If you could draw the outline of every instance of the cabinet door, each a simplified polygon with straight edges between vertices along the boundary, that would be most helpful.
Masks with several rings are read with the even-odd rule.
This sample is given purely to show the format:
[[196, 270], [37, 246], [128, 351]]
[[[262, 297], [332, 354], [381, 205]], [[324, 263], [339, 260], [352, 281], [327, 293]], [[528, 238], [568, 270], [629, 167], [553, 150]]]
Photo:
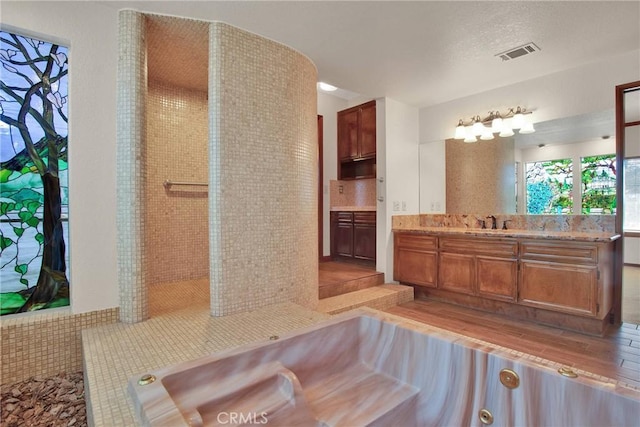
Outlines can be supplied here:
[[429, 287], [436, 287], [437, 281], [437, 238], [430, 236], [407, 234], [394, 234], [394, 280], [405, 283]]
[[372, 261], [375, 261], [376, 257], [376, 212], [366, 212], [354, 212], [353, 216], [354, 232], [354, 257], [360, 259]]
[[475, 259], [473, 255], [458, 254], [441, 252], [439, 262], [439, 280], [438, 288], [445, 290], [469, 294], [474, 294]]
[[513, 302], [516, 298], [517, 264], [517, 259], [506, 259], [490, 257], [476, 256], [476, 265], [477, 289], [479, 295], [488, 298]]
[[335, 251], [337, 255], [342, 256], [353, 257], [353, 225], [350, 223], [338, 223], [335, 230]]
[[358, 110], [354, 109], [338, 113], [338, 139], [337, 143], [338, 147], [338, 156], [339, 160], [344, 160], [353, 159], [358, 157], [358, 123], [359, 117]]
[[396, 249], [394, 264], [394, 280], [405, 283], [435, 288], [437, 279], [437, 252], [424, 251], [408, 248], [400, 247]]
[[360, 113], [360, 128], [359, 151], [360, 157], [374, 157], [376, 154], [376, 109], [375, 100], [362, 106]]
[[520, 281], [518, 291], [518, 302], [524, 305], [582, 315], [593, 316], [597, 314], [597, 266], [564, 264], [539, 261], [522, 261]]
[[375, 225], [373, 225], [354, 223], [353, 233], [354, 231], [354, 257], [356, 258], [375, 261], [376, 257], [376, 230]]

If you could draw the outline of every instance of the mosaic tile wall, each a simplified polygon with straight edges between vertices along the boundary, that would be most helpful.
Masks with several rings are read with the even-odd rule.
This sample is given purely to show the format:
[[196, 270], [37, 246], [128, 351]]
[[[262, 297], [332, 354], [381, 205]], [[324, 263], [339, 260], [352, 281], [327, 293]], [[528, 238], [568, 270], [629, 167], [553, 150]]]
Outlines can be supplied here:
[[145, 32], [144, 15], [131, 10], [121, 10], [119, 14], [119, 57], [117, 79], [117, 150], [116, 154], [117, 192], [117, 226], [118, 230], [117, 251], [120, 311], [120, 320], [129, 323], [142, 321], [148, 318], [147, 290], [144, 274], [145, 259], [144, 242], [144, 196], [143, 187], [145, 175], [143, 141], [145, 141], [145, 107], [147, 86]]
[[146, 257], [145, 272], [148, 285], [209, 277], [208, 224], [208, 208], [207, 187], [174, 185], [166, 189], [163, 184], [166, 179], [176, 182], [208, 183], [208, 136], [207, 93], [170, 86], [152, 81], [152, 75], [150, 71], [146, 113], [147, 123], [145, 193], [145, 247]]
[[[330, 207], [351, 206], [376, 206], [376, 179], [360, 179], [358, 180], [347, 180], [343, 181], [333, 180], [330, 181]], [[342, 186], [342, 193], [339, 191]]]
[[209, 170], [211, 311], [214, 317], [252, 310], [271, 304], [289, 301], [314, 309], [318, 302], [317, 187], [317, 71], [309, 59], [288, 47], [222, 23], [212, 23], [210, 27], [209, 84], [210, 135], [209, 140]]
[[118, 308], [103, 310], [77, 314], [68, 314], [68, 310], [34, 314], [27, 316], [19, 316], [0, 320], [1, 350], [1, 369], [0, 384], [10, 384], [27, 379], [32, 376], [52, 376], [62, 371], [71, 372], [83, 370], [81, 339], [81, 329], [95, 327], [118, 322]]
[[446, 208], [448, 213], [462, 213], [475, 212], [483, 214], [511, 213], [515, 214], [516, 207], [515, 188], [514, 138], [500, 138], [499, 144], [494, 141], [481, 141], [471, 144], [458, 140], [450, 139], [446, 140]]

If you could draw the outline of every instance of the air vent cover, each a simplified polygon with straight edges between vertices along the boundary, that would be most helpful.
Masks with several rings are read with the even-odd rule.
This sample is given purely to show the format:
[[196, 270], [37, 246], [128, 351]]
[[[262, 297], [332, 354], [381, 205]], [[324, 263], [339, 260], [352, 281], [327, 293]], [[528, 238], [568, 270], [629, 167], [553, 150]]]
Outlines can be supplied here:
[[501, 53], [494, 55], [500, 58], [504, 61], [506, 61], [520, 57], [541, 50], [535, 43], [532, 42], [513, 48]]

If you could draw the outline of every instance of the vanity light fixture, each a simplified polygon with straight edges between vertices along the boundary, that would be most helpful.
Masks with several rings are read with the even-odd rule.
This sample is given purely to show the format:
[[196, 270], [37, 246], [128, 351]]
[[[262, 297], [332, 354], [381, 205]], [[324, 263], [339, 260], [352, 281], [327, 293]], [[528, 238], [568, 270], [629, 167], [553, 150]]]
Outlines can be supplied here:
[[518, 106], [515, 108], [510, 108], [507, 112], [503, 114], [498, 111], [490, 111], [488, 117], [482, 118], [478, 115], [472, 117], [470, 121], [465, 123], [461, 118], [456, 126], [454, 139], [461, 139], [469, 143], [476, 142], [478, 136], [482, 140], [490, 140], [494, 138], [494, 134], [498, 134], [502, 137], [514, 136], [514, 129], [519, 130], [519, 133], [526, 134], [535, 132], [531, 118], [532, 112]]

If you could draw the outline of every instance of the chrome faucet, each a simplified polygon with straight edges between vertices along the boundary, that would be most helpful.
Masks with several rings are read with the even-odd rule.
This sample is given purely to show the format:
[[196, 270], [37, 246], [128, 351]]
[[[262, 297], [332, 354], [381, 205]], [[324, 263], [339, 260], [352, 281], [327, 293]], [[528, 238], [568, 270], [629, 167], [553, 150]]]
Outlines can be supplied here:
[[492, 220], [492, 224], [491, 229], [493, 230], [497, 230], [497, 218], [495, 216], [491, 215], [486, 217], [488, 219], [490, 218]]

